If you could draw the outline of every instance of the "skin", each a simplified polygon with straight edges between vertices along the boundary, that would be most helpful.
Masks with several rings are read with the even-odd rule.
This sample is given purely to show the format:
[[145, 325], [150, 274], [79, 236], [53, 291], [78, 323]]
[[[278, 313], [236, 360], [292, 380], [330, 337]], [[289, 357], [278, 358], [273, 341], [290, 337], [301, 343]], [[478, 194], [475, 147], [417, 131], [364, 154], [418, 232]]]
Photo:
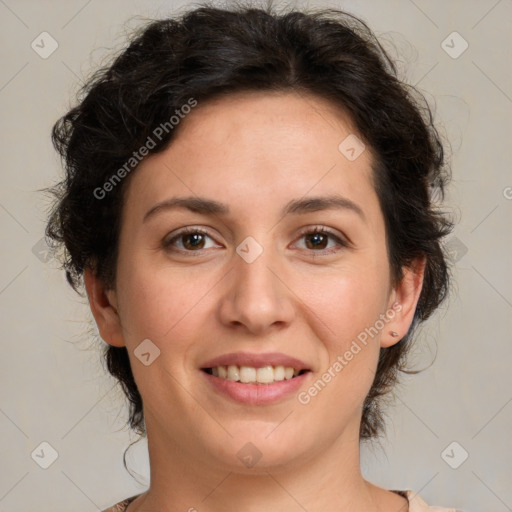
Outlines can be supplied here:
[[[199, 104], [181, 123], [175, 139], [165, 151], [146, 158], [128, 180], [123, 209], [116, 286], [110, 290], [88, 269], [85, 278], [89, 301], [102, 338], [111, 345], [127, 347], [135, 380], [143, 399], [151, 469], [151, 488], [128, 507], [129, 512], [193, 510], [212, 512], [280, 510], [299, 511], [407, 511], [407, 499], [364, 480], [360, 468], [359, 430], [363, 403], [375, 374], [380, 348], [396, 344], [409, 329], [422, 286], [424, 261], [405, 271], [403, 280], [394, 288], [391, 283], [384, 220], [371, 179], [372, 154], [368, 146], [356, 160], [350, 162], [337, 147], [354, 130], [347, 116], [324, 99], [292, 93], [252, 93], [239, 94]], [[236, 403], [216, 392], [205, 380], [199, 367], [208, 359], [230, 352], [281, 352], [304, 360], [312, 370], [300, 391], [307, 390], [351, 344], [363, 330], [373, 324], [398, 301], [402, 308], [306, 406], [293, 396], [276, 404], [259, 406]], [[335, 192], [358, 204], [364, 213], [364, 220], [351, 210], [324, 210], [280, 217], [279, 211], [290, 199], [327, 195]], [[185, 210], [160, 210], [144, 222], [145, 213], [160, 201], [179, 196], [199, 196], [222, 201], [231, 209], [228, 215], [204, 215]], [[250, 264], [238, 255], [236, 247], [250, 235], [264, 248], [262, 254]], [[149, 366], [142, 365], [133, 351], [147, 338], [160, 349], [160, 356]], [[209, 232], [196, 249], [189, 235], [175, 240], [174, 247], [163, 245], [185, 226], [201, 227]], [[314, 235], [301, 235], [302, 228], [324, 226], [350, 244], [344, 248], [332, 237], [315, 243]], [[255, 466], [246, 468], [236, 454], [249, 441], [263, 454]]]

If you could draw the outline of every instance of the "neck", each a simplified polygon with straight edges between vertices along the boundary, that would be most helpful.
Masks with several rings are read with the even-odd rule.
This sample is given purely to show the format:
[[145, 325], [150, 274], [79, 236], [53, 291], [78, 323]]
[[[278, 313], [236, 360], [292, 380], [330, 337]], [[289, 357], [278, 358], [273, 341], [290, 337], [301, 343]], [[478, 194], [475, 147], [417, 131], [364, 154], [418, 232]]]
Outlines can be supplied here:
[[259, 512], [263, 510], [305, 510], [312, 512], [332, 510], [334, 502], [336, 511], [365, 512], [379, 510], [377, 488], [363, 479], [360, 469], [359, 422], [348, 425], [340, 436], [314, 456], [281, 466], [264, 466], [264, 457], [252, 468], [242, 472], [239, 467], [224, 465], [217, 460], [210, 460], [206, 454], [199, 455], [193, 450], [186, 450], [169, 437], [157, 423], [146, 417], [151, 475], [151, 488], [128, 508], [128, 512], [144, 512], [157, 509], [162, 512], [181, 510], [191, 512], [233, 512], [241, 510], [248, 512]]

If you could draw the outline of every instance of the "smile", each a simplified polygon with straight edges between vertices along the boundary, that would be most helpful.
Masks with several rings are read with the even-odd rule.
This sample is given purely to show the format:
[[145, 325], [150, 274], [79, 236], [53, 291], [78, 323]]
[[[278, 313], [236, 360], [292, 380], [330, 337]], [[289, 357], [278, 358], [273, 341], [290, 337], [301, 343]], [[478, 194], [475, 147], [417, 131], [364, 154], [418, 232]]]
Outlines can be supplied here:
[[235, 382], [246, 384], [266, 385], [292, 379], [310, 370], [299, 369], [288, 366], [278, 365], [277, 366], [267, 365], [259, 367], [231, 365], [222, 365], [209, 368], [204, 368], [203, 371], [215, 377]]

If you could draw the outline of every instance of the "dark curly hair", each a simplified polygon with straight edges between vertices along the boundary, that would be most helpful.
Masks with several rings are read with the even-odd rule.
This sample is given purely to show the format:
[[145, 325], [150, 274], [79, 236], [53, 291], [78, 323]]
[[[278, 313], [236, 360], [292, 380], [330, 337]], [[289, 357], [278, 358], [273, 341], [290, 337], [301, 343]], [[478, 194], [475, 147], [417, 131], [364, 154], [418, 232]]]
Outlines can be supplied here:
[[[357, 129], [358, 135], [373, 152], [373, 180], [385, 221], [387, 247], [393, 284], [401, 281], [403, 268], [412, 266], [416, 258], [426, 257], [423, 286], [411, 327], [399, 343], [381, 350], [374, 382], [364, 403], [360, 431], [360, 440], [378, 438], [385, 427], [381, 401], [398, 381], [399, 372], [418, 373], [404, 368], [415, 326], [428, 318], [444, 299], [449, 289], [449, 270], [441, 243], [454, 225], [432, 200], [432, 186], [442, 198], [449, 176], [441, 139], [434, 125], [431, 110], [422, 93], [399, 79], [396, 66], [366, 24], [354, 15], [335, 9], [277, 12], [270, 2], [267, 6], [236, 5], [220, 8], [204, 3], [173, 18], [150, 21], [132, 36], [128, 46], [107, 66], [96, 72], [83, 87], [77, 104], [54, 125], [51, 140], [65, 162], [66, 177], [51, 189], [56, 196], [46, 229], [49, 245], [59, 250], [68, 281], [77, 292], [81, 288], [84, 269], [91, 268], [110, 288], [115, 286], [118, 243], [123, 194], [130, 177], [121, 181], [99, 199], [97, 192], [145, 143], [156, 127], [164, 123], [192, 98], [198, 102], [243, 91], [282, 91], [317, 95], [344, 109]], [[104, 354], [108, 370], [120, 383], [130, 403], [129, 426], [140, 435], [145, 435], [142, 400], [133, 377], [126, 348], [107, 345]], [[176, 135], [177, 130], [168, 130], [148, 153], [163, 151]]]

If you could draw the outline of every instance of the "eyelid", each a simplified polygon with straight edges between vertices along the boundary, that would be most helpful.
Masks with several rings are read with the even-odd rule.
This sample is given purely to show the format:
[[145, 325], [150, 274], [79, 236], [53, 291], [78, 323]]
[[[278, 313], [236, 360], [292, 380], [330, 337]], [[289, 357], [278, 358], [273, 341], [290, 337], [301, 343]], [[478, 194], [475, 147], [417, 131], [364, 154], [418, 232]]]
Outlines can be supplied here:
[[310, 233], [315, 232], [327, 234], [339, 239], [342, 242], [346, 242], [348, 245], [349, 241], [348, 238], [342, 233], [334, 230], [326, 226], [322, 225], [310, 225], [302, 228], [300, 232], [300, 236]]

